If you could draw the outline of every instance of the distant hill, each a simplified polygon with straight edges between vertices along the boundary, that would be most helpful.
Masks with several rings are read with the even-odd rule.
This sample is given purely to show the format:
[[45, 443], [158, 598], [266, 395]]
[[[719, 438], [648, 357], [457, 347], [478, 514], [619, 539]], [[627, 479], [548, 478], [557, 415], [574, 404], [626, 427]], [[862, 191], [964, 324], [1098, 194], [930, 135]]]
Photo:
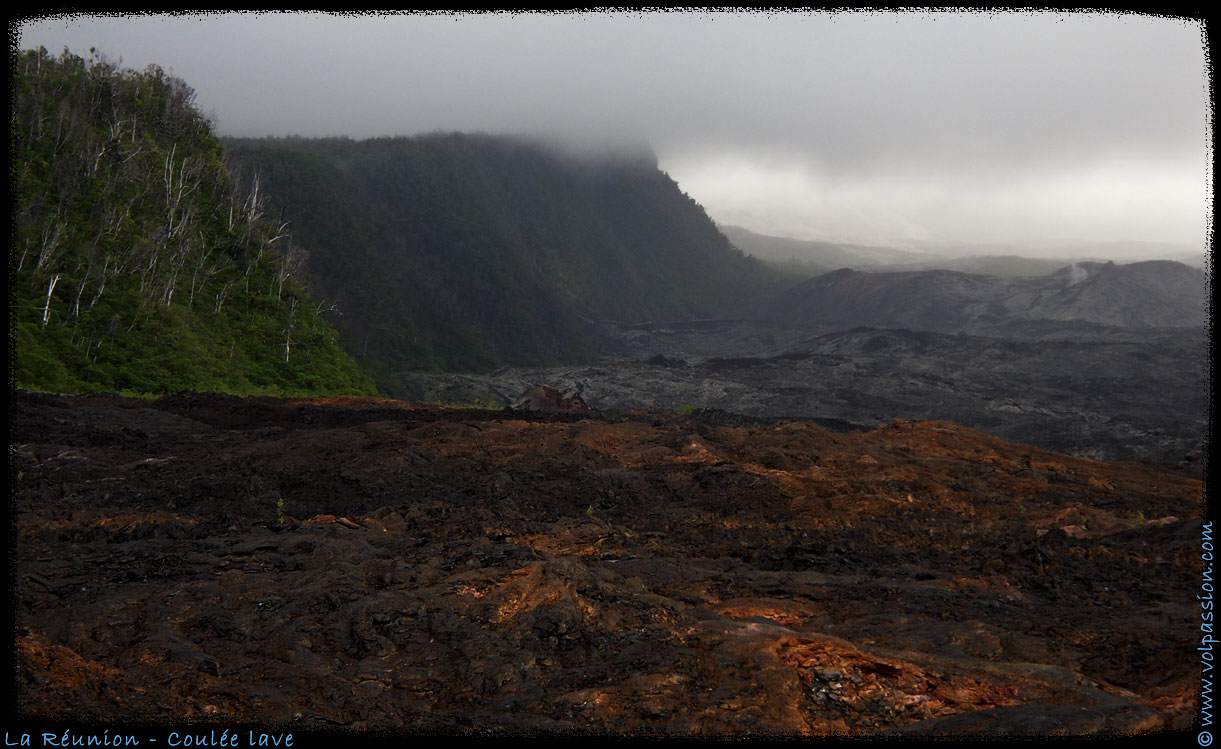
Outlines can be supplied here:
[[1183, 253], [1173, 257], [1165, 258], [1205, 271], [1208, 260], [1208, 253]]
[[1078, 320], [1121, 327], [1142, 328], [1203, 326], [1207, 319], [1207, 276], [1200, 270], [1168, 259], [1125, 264], [1103, 263], [1079, 263], [1061, 269], [1047, 277], [1013, 284], [1015, 292], [1005, 300], [1007, 308], [1017, 317], [1025, 319]]
[[1184, 242], [1166, 242], [1139, 240], [1072, 240], [1048, 238], [1044, 239], [1016, 239], [1009, 241], [917, 240], [913, 243], [917, 249], [933, 258], [955, 259], [959, 258], [1015, 256], [1031, 260], [1059, 260], [1063, 264], [1094, 261], [1103, 262], [1131, 263], [1149, 260], [1171, 260], [1195, 267], [1202, 267], [1208, 246]]
[[784, 283], [784, 277], [734, 248], [696, 203], [658, 168], [652, 153], [575, 157], [525, 139], [479, 135], [441, 134], [414, 138], [348, 139], [233, 139], [225, 144], [250, 173], [258, 172], [277, 214], [282, 210], [295, 235], [311, 249], [306, 269], [313, 283], [344, 312], [336, 322], [350, 351], [385, 389], [395, 388], [398, 374], [410, 371], [487, 371], [502, 364], [537, 365], [587, 362], [597, 357], [599, 343], [594, 321], [642, 322], [659, 319], [698, 319], [718, 316]]
[[759, 319], [831, 329], [845, 329], [859, 326], [944, 331], [974, 331], [1022, 321], [1070, 321], [1128, 328], [1192, 327], [1206, 324], [1206, 277], [1202, 271], [1171, 261], [1149, 261], [1124, 265], [1109, 263], [1077, 263], [1041, 277], [1008, 279], [943, 270], [892, 272], [867, 272], [844, 269], [813, 278], [754, 308]]
[[1046, 275], [1054, 272], [1070, 261], [1060, 258], [1036, 258], [1013, 255], [973, 255], [962, 257], [944, 257], [911, 264], [903, 263], [890, 266], [885, 270], [930, 270], [935, 269], [952, 270], [975, 275], [987, 275], [1007, 278], [1036, 277]]
[[153, 65], [142, 71], [122, 70], [104, 58], [49, 54], [43, 49], [13, 55], [12, 157], [13, 223], [10, 245], [10, 295], [13, 383], [21, 387], [54, 391], [112, 390], [156, 394], [190, 389], [272, 394], [375, 393], [374, 384], [335, 343], [336, 334], [293, 272], [302, 251], [280, 227], [265, 217], [257, 185], [235, 186], [209, 122], [194, 108], [192, 88]]
[[[962, 253], [966, 246], [957, 246], [952, 250], [911, 251], [882, 246], [783, 238], [756, 233], [736, 226], [722, 225], [720, 229], [737, 247], [773, 267], [808, 277], [844, 268], [877, 271], [951, 270], [978, 275], [990, 275], [1010, 278], [1048, 275], [1069, 262], [1089, 262], [1101, 255], [1062, 256], [1057, 258], [1036, 257], [1014, 254], [1013, 247], [1005, 246], [1005, 251]], [[1203, 255], [1184, 254], [1181, 262], [1203, 268]], [[1132, 251], [1128, 245], [1121, 245], [1125, 250]]]
[[813, 271], [826, 271], [844, 268], [866, 268], [904, 263], [914, 263], [927, 260], [928, 256], [922, 253], [905, 251], [883, 246], [863, 245], [777, 237], [756, 233], [733, 225], [720, 225], [719, 229], [732, 243], [746, 253], [767, 262], [795, 268], [807, 266]]

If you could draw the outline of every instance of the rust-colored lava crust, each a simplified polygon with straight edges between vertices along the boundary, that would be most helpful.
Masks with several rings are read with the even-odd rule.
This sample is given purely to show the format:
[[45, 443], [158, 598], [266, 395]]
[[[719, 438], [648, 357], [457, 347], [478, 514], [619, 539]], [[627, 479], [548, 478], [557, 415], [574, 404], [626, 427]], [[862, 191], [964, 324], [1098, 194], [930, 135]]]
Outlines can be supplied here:
[[897, 422], [875, 431], [837, 434], [808, 423], [721, 424], [674, 415], [443, 410], [372, 399], [278, 399], [185, 394], [155, 400], [17, 393], [10, 408], [16, 707], [24, 718], [100, 721], [198, 721], [389, 730], [700, 734], [1085, 733], [1157, 731], [1190, 727], [1196, 701], [1202, 483], [1189, 478], [1053, 454], [944, 422]]

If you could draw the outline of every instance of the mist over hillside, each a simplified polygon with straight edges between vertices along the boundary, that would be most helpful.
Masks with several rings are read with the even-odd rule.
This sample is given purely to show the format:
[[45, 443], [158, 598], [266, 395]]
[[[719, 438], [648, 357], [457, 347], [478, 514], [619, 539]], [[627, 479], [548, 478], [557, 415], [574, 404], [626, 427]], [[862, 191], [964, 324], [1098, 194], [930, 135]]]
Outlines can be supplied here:
[[481, 135], [441, 134], [414, 138], [226, 140], [227, 149], [249, 173], [258, 173], [274, 205], [310, 252], [306, 267], [314, 288], [343, 311], [337, 322], [349, 352], [369, 370], [383, 388], [393, 389], [398, 373], [417, 370], [487, 370], [502, 364], [531, 365], [588, 362], [597, 358], [599, 339], [593, 320], [634, 321], [713, 318], [787, 282], [783, 276], [739, 252], [720, 234], [699, 205], [657, 168], [654, 157], [640, 151], [573, 152], [518, 138]]

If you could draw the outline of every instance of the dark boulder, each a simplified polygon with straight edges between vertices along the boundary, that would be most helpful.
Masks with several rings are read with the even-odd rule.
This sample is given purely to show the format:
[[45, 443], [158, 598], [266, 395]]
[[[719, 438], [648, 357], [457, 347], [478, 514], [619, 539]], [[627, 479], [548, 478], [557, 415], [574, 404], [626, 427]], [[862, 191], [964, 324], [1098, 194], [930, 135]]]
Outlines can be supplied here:
[[587, 406], [577, 391], [573, 390], [563, 392], [548, 386], [539, 385], [526, 390], [512, 405], [513, 410], [532, 411], [577, 410], [589, 410]]

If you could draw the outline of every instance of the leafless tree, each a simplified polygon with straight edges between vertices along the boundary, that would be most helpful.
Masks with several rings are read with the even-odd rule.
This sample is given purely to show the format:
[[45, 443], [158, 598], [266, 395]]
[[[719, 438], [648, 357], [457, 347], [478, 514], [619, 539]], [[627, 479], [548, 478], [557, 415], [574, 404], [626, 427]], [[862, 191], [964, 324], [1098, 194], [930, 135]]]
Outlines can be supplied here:
[[49, 307], [51, 298], [55, 287], [60, 279], [60, 275], [55, 273], [49, 281], [46, 297], [46, 302], [44, 306], [42, 321], [42, 325], [45, 327], [49, 320]]
[[296, 314], [298, 301], [295, 295], [290, 298], [289, 321], [285, 331], [284, 354], [284, 361], [288, 363], [291, 347], [291, 336], [295, 328], [296, 320]]
[[288, 248], [281, 256], [281, 261], [276, 276], [277, 283], [276, 292], [276, 299], [281, 298], [285, 281], [294, 276], [302, 267], [307, 255], [304, 249], [294, 244], [289, 244]]

